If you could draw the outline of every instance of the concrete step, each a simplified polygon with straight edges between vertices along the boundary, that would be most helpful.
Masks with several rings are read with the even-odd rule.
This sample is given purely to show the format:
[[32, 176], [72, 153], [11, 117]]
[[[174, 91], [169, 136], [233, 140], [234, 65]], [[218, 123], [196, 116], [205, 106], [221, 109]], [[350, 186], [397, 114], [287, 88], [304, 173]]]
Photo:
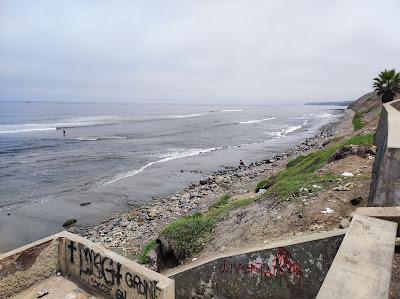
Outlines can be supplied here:
[[397, 223], [370, 217], [359, 215], [355, 215], [333, 262], [317, 296], [318, 299], [350, 298], [355, 299], [360, 298], [388, 298], [389, 292], [397, 227]]

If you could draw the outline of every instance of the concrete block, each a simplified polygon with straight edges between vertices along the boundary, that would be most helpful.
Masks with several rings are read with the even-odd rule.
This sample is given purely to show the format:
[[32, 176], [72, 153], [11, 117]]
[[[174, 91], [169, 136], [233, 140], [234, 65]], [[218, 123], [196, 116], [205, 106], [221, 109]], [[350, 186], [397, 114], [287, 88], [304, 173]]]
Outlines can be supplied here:
[[319, 292], [317, 297], [318, 299], [369, 298], [388, 298], [390, 285], [396, 233], [397, 227], [396, 223], [360, 215], [356, 214], [353, 219]]
[[400, 236], [400, 206], [395, 206], [397, 207], [361, 207], [356, 210], [356, 214], [372, 217], [378, 218], [384, 220], [395, 222], [398, 224], [397, 232], [397, 236]]

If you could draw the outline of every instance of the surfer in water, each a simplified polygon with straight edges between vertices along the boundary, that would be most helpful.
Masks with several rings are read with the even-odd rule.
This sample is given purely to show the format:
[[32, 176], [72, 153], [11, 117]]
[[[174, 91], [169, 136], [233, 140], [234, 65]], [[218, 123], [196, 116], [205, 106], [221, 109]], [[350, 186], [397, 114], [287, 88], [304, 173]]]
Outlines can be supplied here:
[[66, 132], [64, 128], [63, 131], [63, 137], [66, 137]]

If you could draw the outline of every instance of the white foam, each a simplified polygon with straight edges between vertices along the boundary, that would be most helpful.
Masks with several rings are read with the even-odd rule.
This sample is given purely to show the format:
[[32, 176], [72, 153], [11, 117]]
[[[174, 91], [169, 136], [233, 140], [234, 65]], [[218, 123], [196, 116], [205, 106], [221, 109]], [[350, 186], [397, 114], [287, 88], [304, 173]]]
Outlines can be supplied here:
[[240, 112], [244, 110], [242, 109], [225, 109], [221, 110], [221, 112]]
[[150, 162], [137, 169], [120, 174], [115, 176], [110, 180], [104, 183], [103, 186], [110, 184], [125, 178], [130, 177], [135, 175], [156, 164], [162, 163], [173, 160], [186, 157], [207, 153], [220, 149], [221, 148], [198, 149], [190, 149], [188, 150], [182, 149], [175, 151], [160, 154], [160, 159], [156, 161]]
[[195, 114], [191, 114], [177, 115], [171, 115], [167, 116], [167, 118], [174, 119], [181, 119], [188, 118], [197, 117], [205, 115], [206, 114], [198, 113], [193, 113]]
[[323, 113], [316, 116], [319, 118], [327, 118], [332, 116], [332, 114], [327, 113]]
[[20, 124], [4, 125], [0, 125], [0, 134], [13, 133], [17, 133], [45, 131], [49, 131], [58, 129], [63, 128], [68, 128], [83, 127], [117, 123], [124, 118], [114, 116], [98, 116], [94, 117], [82, 117], [67, 119], [61, 119], [60, 122], [48, 123], [34, 123]]
[[125, 136], [101, 136], [99, 137], [84, 137], [72, 138], [81, 141], [90, 141], [107, 140], [124, 140], [128, 138]]
[[271, 118], [267, 118], [256, 120], [252, 120], [239, 122], [239, 124], [249, 124], [260, 123], [266, 121], [275, 119], [275, 117], [269, 117]]
[[304, 126], [308, 121], [307, 119], [302, 125], [292, 126], [288, 126], [288, 127], [281, 130], [282, 131], [267, 132], [265, 133], [271, 136], [275, 139], [281, 138], [286, 136], [286, 135], [294, 132], [301, 128], [302, 128], [303, 124]]

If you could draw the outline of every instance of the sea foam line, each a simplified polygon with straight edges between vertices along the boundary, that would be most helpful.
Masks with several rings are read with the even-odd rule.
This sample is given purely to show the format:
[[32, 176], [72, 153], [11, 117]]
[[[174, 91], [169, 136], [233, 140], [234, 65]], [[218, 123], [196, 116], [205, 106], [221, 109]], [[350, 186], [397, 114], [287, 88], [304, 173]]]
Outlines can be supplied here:
[[271, 118], [267, 118], [256, 120], [252, 120], [239, 122], [239, 124], [249, 124], [260, 123], [266, 121], [275, 119], [275, 117], [269, 117]]
[[207, 153], [220, 149], [222, 148], [220, 147], [216, 148], [202, 149], [193, 149], [179, 153], [169, 154], [165, 154], [163, 158], [159, 160], [150, 162], [137, 169], [123, 173], [120, 174], [115, 176], [110, 180], [104, 183], [103, 182], [103, 186], [110, 184], [125, 178], [133, 176], [139, 173], [156, 164], [165, 163], [165, 162], [181, 158]]

